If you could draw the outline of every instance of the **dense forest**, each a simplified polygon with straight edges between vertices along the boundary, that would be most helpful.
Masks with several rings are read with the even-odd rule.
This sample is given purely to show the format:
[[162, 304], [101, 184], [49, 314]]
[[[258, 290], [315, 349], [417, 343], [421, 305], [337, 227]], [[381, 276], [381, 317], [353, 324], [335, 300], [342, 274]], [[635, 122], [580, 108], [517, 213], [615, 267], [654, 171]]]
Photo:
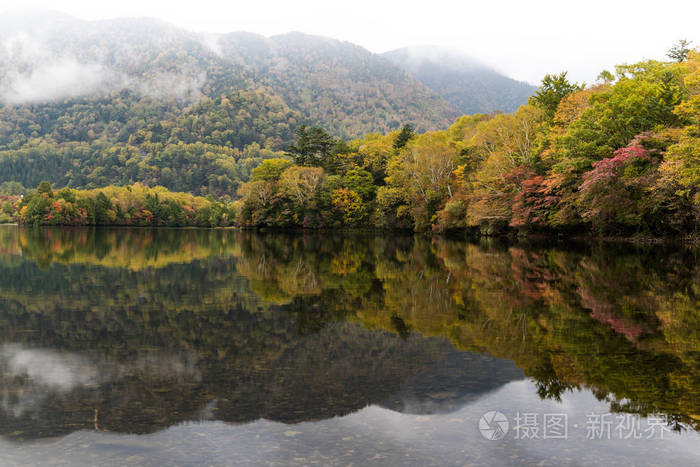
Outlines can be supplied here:
[[[459, 106], [437, 95], [392, 61], [349, 43], [296, 33], [267, 38], [244, 32], [216, 36], [198, 35], [149, 18], [87, 22], [56, 14], [39, 14], [18, 18], [8, 14], [0, 16], [0, 182], [17, 182], [30, 189], [47, 179], [55, 186], [82, 189], [138, 183], [218, 197], [233, 197], [241, 184], [249, 180], [250, 170], [266, 158], [277, 157], [294, 141], [294, 131], [303, 124], [323, 127], [336, 137], [354, 138], [371, 131], [390, 132], [410, 121], [419, 132], [446, 127], [459, 113]], [[504, 108], [490, 97], [480, 109]], [[524, 104], [527, 96], [521, 95], [508, 105]]]
[[39, 225], [67, 225], [80, 226], [89, 225], [150, 226], [193, 226], [206, 227], [229, 226], [234, 222], [235, 214], [231, 207], [213, 200], [184, 193], [171, 192], [162, 187], [150, 188], [140, 184], [122, 187], [111, 186], [100, 189], [82, 191], [65, 188], [54, 192], [50, 182], [42, 182], [37, 189], [20, 199], [16, 197], [0, 197], [0, 212], [7, 216], [7, 211], [15, 210], [14, 219], [24, 224]]
[[58, 187], [93, 188], [114, 184], [125, 185], [139, 182], [151, 185], [161, 185], [173, 190], [220, 197], [233, 193], [243, 181], [248, 181], [250, 170], [265, 158], [282, 155], [279, 151], [293, 136], [293, 129], [299, 122], [299, 115], [260, 90], [233, 92], [183, 108], [176, 102], [165, 102], [141, 97], [127, 90], [110, 97], [28, 106], [0, 106], [0, 180], [17, 182], [26, 187], [34, 187], [46, 179]]
[[372, 131], [386, 132], [398, 128], [403, 121], [412, 121], [420, 131], [436, 129], [447, 124], [459, 113], [456, 107], [422, 84], [411, 75], [389, 60], [374, 54], [359, 46], [327, 38], [299, 33], [290, 33], [268, 38], [248, 33], [233, 33], [222, 36], [218, 43], [222, 54], [250, 74], [254, 82], [262, 84], [276, 93], [292, 108], [300, 112], [308, 124], [322, 126], [334, 135], [342, 137], [357, 137]]
[[438, 231], [471, 228], [490, 234], [513, 230], [523, 232], [594, 232], [602, 234], [696, 235], [700, 228], [700, 53], [683, 48], [675, 61], [648, 61], [617, 67], [614, 74], [604, 70], [596, 84], [586, 86], [570, 82], [565, 73], [547, 76], [529, 103], [510, 114], [481, 114], [460, 117], [446, 130], [416, 134], [408, 124], [401, 130], [383, 135], [373, 134], [349, 142], [336, 139], [320, 128], [299, 128], [296, 142], [287, 153], [292, 160], [268, 159], [253, 170], [251, 180], [240, 188], [240, 225], [255, 226], [356, 227], [364, 226]]

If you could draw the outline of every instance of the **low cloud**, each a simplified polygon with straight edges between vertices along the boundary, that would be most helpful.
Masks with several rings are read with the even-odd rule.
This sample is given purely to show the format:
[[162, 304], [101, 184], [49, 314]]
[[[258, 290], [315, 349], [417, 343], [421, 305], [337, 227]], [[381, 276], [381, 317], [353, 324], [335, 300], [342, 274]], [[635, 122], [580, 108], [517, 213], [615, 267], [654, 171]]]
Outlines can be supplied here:
[[134, 89], [141, 95], [157, 99], [177, 99], [183, 101], [192, 102], [196, 101], [202, 97], [201, 89], [206, 81], [206, 74], [202, 73], [195, 76], [189, 76], [184, 74], [170, 73], [160, 73], [151, 77], [138, 80], [135, 80]]
[[[202, 88], [206, 81], [206, 73], [191, 74], [174, 71], [161, 72], [157, 71], [146, 74], [128, 74], [123, 70], [116, 69], [114, 61], [108, 57], [138, 55], [135, 51], [129, 53], [130, 43], [118, 44], [116, 49], [95, 45], [80, 53], [66, 48], [66, 42], [55, 38], [64, 38], [49, 31], [32, 31], [31, 33], [21, 32], [0, 39], [0, 103], [11, 105], [48, 102], [90, 96], [100, 96], [124, 89], [129, 89], [142, 96], [158, 99], [175, 99], [186, 102], [195, 102], [202, 97]], [[211, 35], [201, 39], [213, 53], [219, 53], [217, 37]], [[143, 69], [141, 65], [134, 69]]]
[[218, 34], [203, 33], [197, 36], [203, 45], [209, 50], [219, 57], [223, 57], [223, 50], [221, 45], [219, 41], [221, 36]]
[[30, 103], [72, 98], [98, 93], [108, 89], [118, 83], [118, 78], [116, 74], [99, 63], [80, 63], [74, 58], [67, 57], [52, 62], [39, 64], [28, 72], [22, 73], [15, 70], [7, 74], [0, 92], [0, 97], [5, 103], [12, 104]]

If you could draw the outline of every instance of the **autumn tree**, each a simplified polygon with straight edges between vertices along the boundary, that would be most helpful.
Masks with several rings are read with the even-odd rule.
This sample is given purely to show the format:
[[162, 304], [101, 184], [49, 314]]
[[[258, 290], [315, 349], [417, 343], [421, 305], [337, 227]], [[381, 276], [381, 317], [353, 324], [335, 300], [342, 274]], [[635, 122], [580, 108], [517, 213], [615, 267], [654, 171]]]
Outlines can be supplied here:
[[323, 169], [316, 167], [306, 167], [292, 166], [285, 170], [281, 175], [279, 182], [279, 187], [282, 194], [290, 197], [299, 208], [306, 209], [310, 208], [309, 203], [318, 196], [318, 192], [326, 177]]
[[678, 41], [668, 50], [667, 55], [669, 58], [677, 62], [682, 62], [687, 59], [688, 55], [692, 50], [690, 47], [693, 42], [683, 39]]
[[282, 173], [287, 169], [292, 166], [292, 162], [286, 159], [276, 158], [263, 160], [257, 167], [252, 170], [251, 175], [251, 181], [266, 181], [270, 182], [279, 180]]
[[52, 184], [47, 181], [43, 181], [38, 185], [37, 190], [38, 194], [48, 198], [52, 198], [53, 197], [53, 193]]
[[537, 106], [528, 105], [520, 107], [514, 114], [500, 114], [489, 120], [480, 123], [470, 143], [476, 147], [483, 153], [483, 159], [491, 157], [507, 159], [509, 164], [513, 165], [522, 164], [528, 165], [533, 164], [536, 156], [535, 150], [538, 133], [542, 125], [543, 113]]
[[380, 186], [384, 185], [387, 174], [387, 168], [389, 159], [394, 156], [395, 152], [393, 146], [396, 136], [396, 131], [386, 135], [382, 135], [375, 133], [367, 134], [362, 138], [351, 143], [355, 146], [354, 152], [357, 156], [357, 162], [355, 165], [371, 173], [375, 185]]
[[632, 145], [617, 150], [612, 158], [608, 158], [595, 162], [592, 170], [584, 174], [583, 182], [579, 188], [580, 194], [579, 202], [582, 210], [582, 216], [585, 221], [590, 222], [598, 232], [608, 232], [615, 228], [633, 228], [644, 225], [645, 218], [657, 203], [652, 199], [650, 189], [654, 184], [657, 176], [656, 169], [658, 163], [645, 148], [639, 145]]
[[355, 226], [363, 224], [366, 221], [368, 213], [360, 195], [354, 191], [346, 188], [341, 188], [332, 192], [332, 202], [334, 207], [341, 215], [343, 224], [349, 226]]
[[371, 201], [375, 197], [376, 187], [373, 182], [372, 174], [363, 169], [355, 168], [345, 173], [342, 178], [342, 182], [344, 186], [360, 195], [365, 202]]
[[528, 99], [530, 104], [540, 108], [544, 111], [546, 118], [551, 119], [553, 118], [560, 101], [568, 94], [581, 90], [583, 86], [578, 84], [569, 82], [567, 78], [567, 72], [565, 71], [559, 74], [547, 74], [543, 79], [540, 87], [536, 93]]
[[445, 199], [453, 195], [452, 187], [454, 183], [453, 172], [456, 168], [457, 158], [459, 153], [454, 142], [450, 141], [445, 132], [429, 132], [421, 136], [412, 142], [389, 163], [387, 182], [389, 186], [404, 190], [413, 205], [413, 215], [417, 228], [426, 228], [431, 222], [432, 217]]

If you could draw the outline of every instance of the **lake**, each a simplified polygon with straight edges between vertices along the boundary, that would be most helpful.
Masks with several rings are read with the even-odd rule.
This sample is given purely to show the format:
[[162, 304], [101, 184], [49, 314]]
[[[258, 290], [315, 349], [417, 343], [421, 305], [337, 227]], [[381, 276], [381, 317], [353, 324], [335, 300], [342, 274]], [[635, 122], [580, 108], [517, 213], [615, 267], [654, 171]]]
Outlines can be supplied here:
[[0, 463], [11, 465], [350, 465], [698, 465], [700, 457], [700, 250], [690, 246], [545, 241], [513, 242], [391, 234], [259, 233], [229, 230], [127, 229], [40, 229], [0, 226]]

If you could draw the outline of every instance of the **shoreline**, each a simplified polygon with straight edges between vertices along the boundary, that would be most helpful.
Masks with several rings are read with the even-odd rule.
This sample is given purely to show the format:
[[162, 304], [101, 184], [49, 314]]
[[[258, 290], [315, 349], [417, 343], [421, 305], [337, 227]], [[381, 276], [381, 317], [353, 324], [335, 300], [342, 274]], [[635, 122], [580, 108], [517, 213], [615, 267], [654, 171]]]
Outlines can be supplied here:
[[660, 245], [667, 244], [700, 245], [700, 237], [684, 238], [680, 237], [620, 236], [602, 236], [579, 234], [569, 235], [558, 233], [544, 233], [522, 234], [506, 233], [495, 235], [487, 235], [465, 229], [442, 232], [417, 232], [406, 229], [346, 228], [318, 228], [314, 229], [296, 228], [263, 227], [219, 226], [149, 226], [127, 225], [40, 225], [36, 226], [18, 223], [5, 223], [0, 226], [13, 226], [21, 228], [76, 229], [134, 229], [165, 230], [216, 230], [247, 231], [262, 233], [305, 234], [309, 233], [338, 234], [356, 234], [413, 235], [429, 237], [439, 237], [464, 240], [495, 239], [516, 241], [545, 241], [622, 243], [642, 245]]

